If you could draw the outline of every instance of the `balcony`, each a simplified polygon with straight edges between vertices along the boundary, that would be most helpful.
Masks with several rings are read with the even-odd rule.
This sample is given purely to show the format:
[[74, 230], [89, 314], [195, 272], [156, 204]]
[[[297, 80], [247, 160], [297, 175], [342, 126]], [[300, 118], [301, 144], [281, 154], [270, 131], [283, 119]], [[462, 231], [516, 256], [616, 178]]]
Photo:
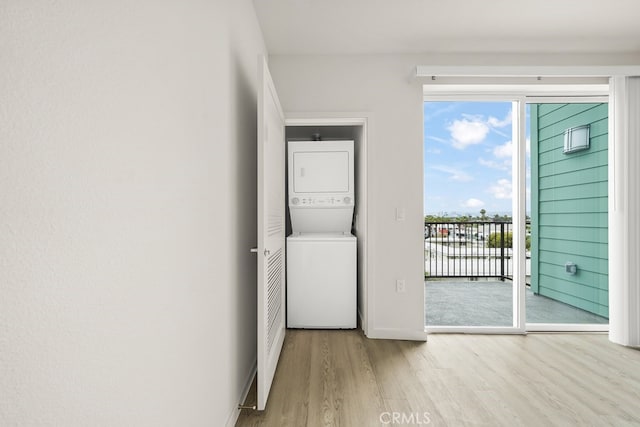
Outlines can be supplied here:
[[[512, 325], [512, 313], [513, 289], [512, 284], [513, 268], [512, 237], [513, 224], [509, 222], [467, 221], [451, 221], [447, 222], [425, 222], [425, 325], [430, 326], [495, 326], [508, 327]], [[526, 264], [526, 314], [528, 323], [589, 324], [607, 324], [607, 319], [576, 307], [533, 292], [531, 288], [531, 254], [527, 235]]]
[[512, 277], [512, 223], [500, 222], [430, 222], [425, 224], [425, 277], [440, 278], [468, 277], [473, 278], [496, 278], [502, 280]]

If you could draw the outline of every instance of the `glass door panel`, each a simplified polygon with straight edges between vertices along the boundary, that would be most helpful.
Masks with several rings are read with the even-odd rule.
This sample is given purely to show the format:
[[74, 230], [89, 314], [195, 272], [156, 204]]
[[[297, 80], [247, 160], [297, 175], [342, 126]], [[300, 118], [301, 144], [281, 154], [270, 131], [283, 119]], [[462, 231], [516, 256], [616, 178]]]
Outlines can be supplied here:
[[527, 199], [527, 211], [530, 216], [527, 239], [526, 322], [530, 324], [608, 324], [608, 171], [608, 103], [559, 102], [528, 104], [527, 140], [530, 144], [527, 157], [527, 175], [530, 179], [530, 195]]
[[513, 327], [514, 297], [513, 273], [512, 170], [513, 147], [512, 138], [512, 101], [476, 101], [428, 102], [424, 102], [424, 184], [425, 326], [433, 327]]

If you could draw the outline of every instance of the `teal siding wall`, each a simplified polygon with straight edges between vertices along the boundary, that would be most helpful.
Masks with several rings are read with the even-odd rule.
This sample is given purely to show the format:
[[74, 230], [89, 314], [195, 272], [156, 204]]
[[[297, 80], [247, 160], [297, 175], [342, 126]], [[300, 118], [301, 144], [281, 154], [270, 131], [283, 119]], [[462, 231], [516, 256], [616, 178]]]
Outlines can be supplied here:
[[[608, 221], [607, 216], [608, 104], [543, 104], [531, 105], [531, 165], [532, 243], [531, 252], [532, 270], [531, 285], [533, 292], [546, 296], [608, 318]], [[590, 123], [590, 146], [589, 150], [563, 155], [564, 135], [565, 129]], [[574, 276], [565, 273], [564, 264], [568, 261], [578, 264], [578, 273]]]

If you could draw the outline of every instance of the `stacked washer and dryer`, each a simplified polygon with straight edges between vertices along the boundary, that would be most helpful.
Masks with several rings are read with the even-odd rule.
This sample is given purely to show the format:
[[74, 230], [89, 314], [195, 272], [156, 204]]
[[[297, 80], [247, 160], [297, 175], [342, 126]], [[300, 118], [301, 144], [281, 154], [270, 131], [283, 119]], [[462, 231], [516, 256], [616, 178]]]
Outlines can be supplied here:
[[351, 232], [355, 202], [354, 185], [354, 141], [288, 141], [288, 202], [293, 233], [287, 237], [287, 326], [291, 328], [352, 329], [356, 327], [357, 259], [357, 239]]

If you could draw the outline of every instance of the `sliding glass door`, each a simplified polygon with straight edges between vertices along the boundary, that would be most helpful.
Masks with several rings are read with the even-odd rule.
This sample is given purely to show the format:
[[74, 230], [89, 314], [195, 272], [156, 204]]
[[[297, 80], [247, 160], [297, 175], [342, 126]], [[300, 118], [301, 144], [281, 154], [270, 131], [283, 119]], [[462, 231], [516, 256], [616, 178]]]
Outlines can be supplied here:
[[425, 325], [428, 332], [471, 332], [502, 333], [541, 330], [606, 330], [608, 323], [608, 194], [608, 108], [606, 95], [533, 97], [523, 93], [504, 96], [425, 96], [424, 111], [424, 187]]

